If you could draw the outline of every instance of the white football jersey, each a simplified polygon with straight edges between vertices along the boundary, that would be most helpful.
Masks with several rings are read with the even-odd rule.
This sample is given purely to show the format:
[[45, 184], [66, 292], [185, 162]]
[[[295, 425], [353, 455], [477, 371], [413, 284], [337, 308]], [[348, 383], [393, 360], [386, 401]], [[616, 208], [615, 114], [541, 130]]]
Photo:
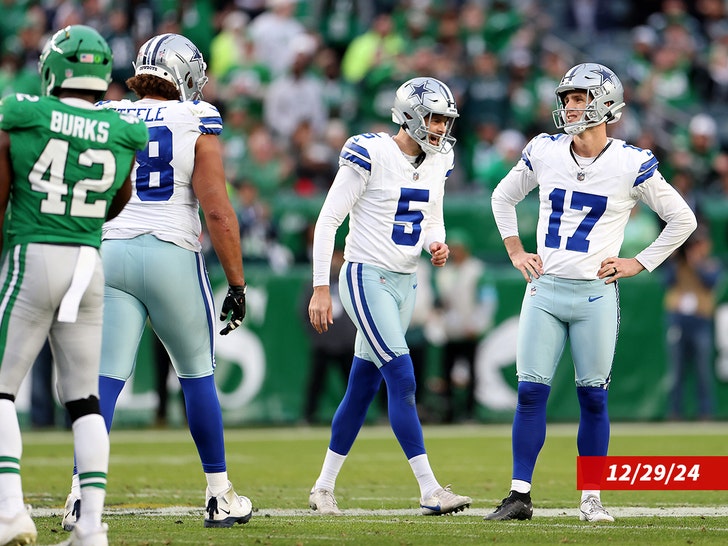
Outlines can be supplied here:
[[339, 171], [329, 191], [317, 221], [313, 252], [314, 264], [314, 286], [329, 284], [329, 271], [336, 230], [349, 213], [349, 232], [346, 238], [345, 259], [350, 262], [371, 264], [398, 273], [415, 273], [423, 247], [428, 248], [430, 243], [445, 240], [443, 205], [445, 181], [452, 171], [454, 163], [454, 152], [429, 154], [417, 168], [405, 157], [391, 135], [384, 133], [366, 133], [351, 137], [342, 148], [339, 160]]
[[538, 186], [540, 204], [537, 231], [537, 252], [542, 259], [545, 274], [570, 279], [596, 279], [601, 262], [607, 257], [618, 256], [631, 210], [640, 199], [668, 223], [658, 239], [635, 257], [650, 272], [669, 256], [687, 237], [694, 228], [694, 215], [683, 199], [658, 171], [658, 162], [651, 151], [638, 148], [617, 139], [611, 139], [607, 149], [589, 165], [580, 167], [569, 151], [573, 136], [565, 134], [552, 135], [542, 134], [532, 139], [524, 150], [521, 159], [499, 184], [492, 196], [493, 213], [502, 238], [518, 235], [515, 207], [529, 192]]
[[122, 113], [136, 115], [146, 122], [149, 130], [149, 143], [145, 150], [138, 152], [131, 176], [133, 187], [131, 198], [120, 214], [104, 224], [103, 239], [128, 239], [143, 234], [151, 234], [160, 239], [194, 251], [200, 251], [201, 224], [199, 214], [199, 204], [192, 187], [191, 182], [195, 161], [195, 147], [197, 139], [201, 134], [220, 134], [222, 130], [222, 120], [217, 108], [204, 101], [169, 101], [149, 99], [136, 100], [106, 101], [99, 104]]

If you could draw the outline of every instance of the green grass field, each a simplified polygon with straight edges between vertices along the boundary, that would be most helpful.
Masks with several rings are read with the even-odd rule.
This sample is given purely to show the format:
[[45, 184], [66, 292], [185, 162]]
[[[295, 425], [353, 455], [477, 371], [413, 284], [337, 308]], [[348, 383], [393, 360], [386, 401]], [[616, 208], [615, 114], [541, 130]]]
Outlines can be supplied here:
[[[430, 461], [440, 482], [474, 498], [470, 509], [450, 517], [419, 516], [417, 484], [391, 430], [385, 426], [365, 426], [339, 477], [336, 494], [343, 517], [321, 517], [307, 510], [308, 491], [317, 476], [328, 441], [328, 428], [235, 429], [227, 431], [228, 471], [238, 493], [250, 497], [257, 511], [248, 524], [228, 529], [202, 528], [205, 483], [194, 446], [186, 430], [112, 431], [106, 519], [111, 545], [184, 545], [207, 546], [240, 545], [372, 545], [595, 544], [676, 545], [728, 544], [728, 491], [603, 491], [601, 500], [617, 519], [613, 524], [592, 524], [578, 521], [575, 461], [575, 425], [549, 425], [548, 437], [534, 475], [534, 518], [526, 522], [484, 522], [483, 516], [494, 509], [509, 488], [511, 465], [509, 425], [479, 425], [424, 428]], [[72, 449], [70, 432], [25, 432], [22, 471], [25, 494], [38, 528], [38, 545], [58, 544], [69, 536], [60, 527], [61, 510], [70, 484]], [[728, 455], [728, 427], [725, 423], [677, 425], [645, 424], [614, 424], [610, 455]]]

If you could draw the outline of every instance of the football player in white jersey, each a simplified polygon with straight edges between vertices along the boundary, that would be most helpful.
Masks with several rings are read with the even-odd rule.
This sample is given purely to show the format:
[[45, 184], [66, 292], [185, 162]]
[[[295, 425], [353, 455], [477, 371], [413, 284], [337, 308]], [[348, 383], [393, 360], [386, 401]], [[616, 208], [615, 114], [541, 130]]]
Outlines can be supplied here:
[[[513, 470], [510, 494], [485, 520], [532, 519], [531, 484], [535, 462], [546, 437], [546, 405], [554, 373], [568, 338], [575, 367], [575, 381], [581, 416], [577, 436], [579, 456], [607, 456], [610, 432], [607, 398], [619, 324], [619, 297], [617, 280], [653, 270], [687, 239], [697, 225], [695, 215], [678, 193], [658, 172], [658, 162], [652, 153], [607, 136], [607, 125], [620, 119], [624, 104], [622, 83], [610, 69], [597, 63], [577, 64], [566, 73], [555, 91], [557, 100], [554, 121], [566, 134], [539, 134], [527, 144], [521, 159], [492, 192], [492, 211], [510, 259], [527, 282], [520, 317], [517, 351], [518, 401], [513, 424]], [[667, 223], [655, 241], [634, 257], [618, 256], [631, 210], [641, 200]], [[537, 254], [525, 251], [517, 227], [516, 204], [537, 187], [540, 203], [537, 231]], [[581, 492], [580, 519], [584, 521], [614, 521], [602, 505], [597, 487]]]
[[341, 515], [334, 496], [335, 480], [363, 424], [369, 407], [384, 379], [387, 388], [390, 424], [408, 460], [420, 487], [421, 511], [423, 515], [439, 515], [463, 510], [472, 503], [469, 497], [458, 495], [438, 483], [429, 464], [415, 402], [415, 382], [413, 364], [404, 338], [413, 310], [417, 285], [416, 270], [423, 248], [429, 252], [433, 266], [444, 267], [448, 257], [443, 216], [444, 184], [454, 165], [452, 126], [458, 112], [452, 93], [445, 84], [431, 77], [419, 77], [405, 82], [397, 90], [392, 111], [393, 121], [401, 127], [395, 136], [384, 133], [368, 133], [350, 137], [340, 152], [339, 169], [320, 212], [315, 228], [313, 246], [313, 293], [309, 306], [310, 323], [322, 335], [333, 322], [329, 275], [336, 231], [348, 214], [350, 223], [344, 253], [345, 263], [340, 272], [340, 296], [347, 313], [357, 327], [353, 361], [346, 392], [333, 418], [331, 436], [321, 472], [310, 493], [309, 506], [320, 514]]
[[[109, 108], [144, 119], [150, 136], [148, 148], [138, 153], [132, 176], [132, 198], [119, 216], [104, 225], [102, 253], [106, 276], [103, 339], [99, 385], [102, 413], [110, 430], [117, 398], [134, 368], [137, 350], [147, 319], [168, 352], [182, 387], [190, 431], [198, 451], [207, 482], [205, 527], [227, 527], [248, 522], [253, 510], [248, 498], [235, 494], [227, 474], [222, 416], [214, 380], [214, 352], [215, 320], [213, 297], [200, 246], [201, 225], [198, 210], [202, 207], [210, 237], [230, 286], [219, 319], [230, 321], [221, 332], [223, 336], [239, 326], [245, 315], [245, 285], [238, 224], [227, 193], [219, 140], [223, 122], [217, 109], [202, 99], [206, 65], [198, 48], [184, 36], [163, 33], [142, 45], [134, 64], [136, 74], [126, 83], [141, 99], [102, 103]], [[79, 509], [75, 477], [64, 513], [63, 527], [72, 528]]]

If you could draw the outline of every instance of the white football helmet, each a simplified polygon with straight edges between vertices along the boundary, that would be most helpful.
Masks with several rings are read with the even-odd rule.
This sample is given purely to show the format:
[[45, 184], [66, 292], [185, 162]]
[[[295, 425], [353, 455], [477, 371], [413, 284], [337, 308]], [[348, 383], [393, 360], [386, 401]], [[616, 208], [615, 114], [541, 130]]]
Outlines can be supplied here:
[[[563, 128], [567, 134], [579, 134], [589, 127], [593, 127], [605, 122], [609, 124], [617, 122], [622, 114], [621, 110], [625, 106], [623, 85], [613, 71], [603, 65], [594, 63], [584, 63], [573, 67], [565, 74], [555, 91], [557, 104], [557, 109], [553, 111], [553, 119], [557, 128]], [[574, 90], [583, 90], [587, 92], [587, 99], [588, 103], [579, 122], [567, 123], [563, 97], [566, 93]]]
[[[398, 88], [392, 109], [392, 120], [403, 128], [410, 137], [417, 141], [426, 153], [447, 153], [452, 149], [456, 139], [450, 135], [454, 121], [459, 115], [454, 98], [449, 88], [442, 82], [432, 77], [418, 77], [407, 81]], [[445, 133], [441, 135], [429, 131], [430, 118], [434, 114], [440, 114], [449, 117]], [[438, 137], [438, 144], [433, 144], [429, 139], [431, 135]]]
[[133, 64], [135, 71], [135, 75], [146, 74], [157, 76], [174, 84], [179, 90], [181, 100], [203, 100], [202, 89], [209, 79], [205, 76], [206, 64], [199, 49], [189, 40], [183, 36], [169, 33], [160, 35], [152, 38], [142, 45]]

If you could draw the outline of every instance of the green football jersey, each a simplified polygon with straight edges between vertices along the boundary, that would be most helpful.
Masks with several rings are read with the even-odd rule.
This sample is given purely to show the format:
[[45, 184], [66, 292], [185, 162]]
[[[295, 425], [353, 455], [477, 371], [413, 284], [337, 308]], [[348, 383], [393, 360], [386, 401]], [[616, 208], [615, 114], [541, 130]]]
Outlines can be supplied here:
[[148, 128], [137, 116], [121, 115], [112, 110], [97, 107], [85, 108], [78, 98], [70, 104], [52, 96], [44, 97], [18, 94], [4, 98], [0, 104], [0, 128], [9, 134], [11, 159], [14, 177], [11, 189], [9, 215], [5, 218], [9, 246], [31, 242], [100, 246], [102, 226], [112, 199], [129, 174], [136, 151], [144, 149], [148, 140]]

